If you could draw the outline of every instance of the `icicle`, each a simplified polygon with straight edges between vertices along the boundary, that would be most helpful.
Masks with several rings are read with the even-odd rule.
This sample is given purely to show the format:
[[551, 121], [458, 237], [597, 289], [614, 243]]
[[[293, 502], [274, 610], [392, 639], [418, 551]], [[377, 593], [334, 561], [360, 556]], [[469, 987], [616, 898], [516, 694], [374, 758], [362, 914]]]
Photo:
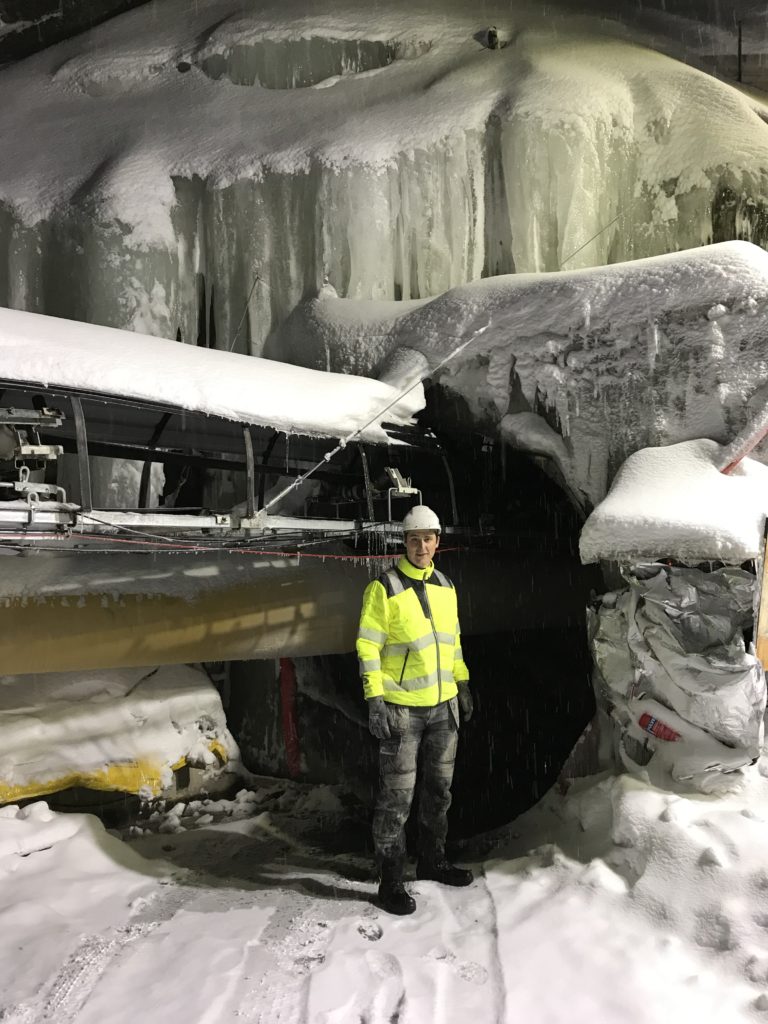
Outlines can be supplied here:
[[656, 319], [649, 321], [647, 328], [647, 349], [649, 368], [652, 373], [655, 368], [656, 360], [659, 350], [659, 331]]
[[586, 335], [589, 332], [591, 323], [591, 302], [589, 298], [584, 300], [583, 309], [583, 330]]

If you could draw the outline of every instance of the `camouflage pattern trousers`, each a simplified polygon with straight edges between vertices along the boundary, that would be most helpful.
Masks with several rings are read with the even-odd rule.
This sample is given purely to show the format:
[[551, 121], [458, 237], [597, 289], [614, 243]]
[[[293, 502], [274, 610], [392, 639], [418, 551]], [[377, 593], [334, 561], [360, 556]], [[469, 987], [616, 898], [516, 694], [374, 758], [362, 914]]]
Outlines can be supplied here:
[[373, 820], [373, 836], [377, 863], [383, 874], [398, 877], [402, 874], [405, 858], [405, 825], [409, 815], [414, 795], [418, 787], [418, 855], [421, 860], [438, 861], [444, 856], [447, 831], [447, 813], [451, 803], [451, 788], [458, 740], [459, 715], [457, 698], [430, 707], [409, 707], [387, 703], [387, 716], [391, 733], [391, 739], [380, 741], [380, 787]]

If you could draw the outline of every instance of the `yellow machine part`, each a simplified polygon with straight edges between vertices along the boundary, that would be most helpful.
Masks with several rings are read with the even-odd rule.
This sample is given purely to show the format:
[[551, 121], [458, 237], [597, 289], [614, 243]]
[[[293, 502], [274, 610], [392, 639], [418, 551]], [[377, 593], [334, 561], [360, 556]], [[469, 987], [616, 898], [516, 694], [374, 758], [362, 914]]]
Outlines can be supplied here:
[[[148, 759], [110, 764], [96, 771], [75, 771], [44, 781], [31, 782], [21, 785], [9, 785], [0, 778], [0, 805], [31, 799], [74, 787], [82, 787], [95, 790], [139, 794], [140, 790], [157, 797], [163, 790], [162, 776], [164, 765]], [[223, 766], [227, 760], [227, 753], [221, 742], [213, 741], [208, 746]], [[170, 768], [175, 771], [185, 766], [186, 759], [182, 758]]]
[[7, 675], [273, 657], [285, 654], [335, 653], [354, 649], [359, 588], [348, 595], [342, 591], [321, 595], [300, 577], [286, 580], [270, 588], [243, 586], [204, 592], [190, 602], [177, 596], [125, 594], [117, 597], [95, 594], [63, 599], [57, 596], [31, 599], [7, 599], [0, 611], [0, 664]]
[[[339, 654], [354, 651], [363, 590], [380, 565], [367, 566], [346, 561], [255, 559], [247, 564], [206, 555], [194, 560], [195, 568], [219, 584], [191, 590], [189, 563], [167, 553], [150, 556], [128, 556], [114, 573], [105, 571], [115, 563], [75, 557], [55, 557], [50, 560], [50, 580], [36, 592], [25, 580], [27, 559], [10, 559], [4, 579], [0, 579], [0, 671], [5, 675]], [[580, 621], [588, 588], [587, 569], [576, 579], [572, 565], [562, 558], [527, 557], [487, 550], [440, 555], [438, 566], [457, 582], [462, 633], [470, 635]], [[135, 584], [146, 578], [148, 593], [120, 592], [121, 579]], [[91, 575], [87, 593], [76, 580]]]

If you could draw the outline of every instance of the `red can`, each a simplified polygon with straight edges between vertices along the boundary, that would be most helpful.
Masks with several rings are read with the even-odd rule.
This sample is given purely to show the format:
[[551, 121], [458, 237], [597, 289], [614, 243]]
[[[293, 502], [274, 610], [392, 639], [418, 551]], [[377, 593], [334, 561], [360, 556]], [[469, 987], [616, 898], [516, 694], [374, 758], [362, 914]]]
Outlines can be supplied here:
[[648, 712], [643, 712], [638, 720], [641, 727], [646, 731], [659, 739], [667, 741], [678, 741], [682, 735]]

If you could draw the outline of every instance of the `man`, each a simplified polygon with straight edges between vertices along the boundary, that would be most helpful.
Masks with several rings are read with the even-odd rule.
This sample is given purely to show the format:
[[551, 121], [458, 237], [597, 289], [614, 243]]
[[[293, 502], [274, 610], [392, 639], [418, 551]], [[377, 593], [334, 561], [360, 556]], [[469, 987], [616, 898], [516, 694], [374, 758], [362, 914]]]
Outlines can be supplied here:
[[380, 873], [379, 902], [391, 914], [411, 914], [417, 906], [404, 887], [405, 827], [418, 779], [418, 851], [417, 878], [455, 886], [469, 885], [473, 879], [472, 872], [452, 866], [445, 858], [447, 817], [458, 737], [459, 705], [465, 722], [472, 716], [472, 699], [468, 683], [469, 674], [462, 656], [456, 594], [452, 582], [434, 566], [433, 557], [439, 545], [441, 528], [437, 515], [427, 506], [417, 505], [408, 512], [402, 523], [406, 553], [395, 566], [370, 583], [364, 593], [357, 646], [371, 733], [380, 740], [380, 788], [373, 823], [375, 852]]

